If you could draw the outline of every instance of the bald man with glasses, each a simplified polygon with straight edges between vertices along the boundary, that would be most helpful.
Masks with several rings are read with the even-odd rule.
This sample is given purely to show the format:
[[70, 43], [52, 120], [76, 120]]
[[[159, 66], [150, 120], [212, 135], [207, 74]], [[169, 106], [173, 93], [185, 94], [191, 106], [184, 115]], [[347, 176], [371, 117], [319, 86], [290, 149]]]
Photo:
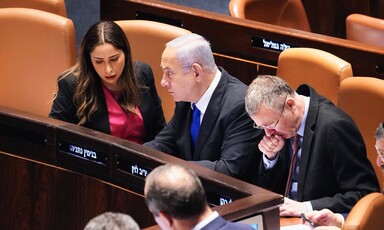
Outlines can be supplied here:
[[263, 129], [265, 134], [257, 146], [263, 154], [263, 159], [259, 168], [259, 173], [255, 175], [254, 183], [269, 190], [285, 195], [285, 202], [280, 208], [280, 216], [294, 216], [299, 217], [301, 213], [306, 213], [313, 210], [320, 210], [326, 208], [338, 213], [348, 213], [355, 203], [366, 194], [379, 191], [379, 185], [373, 168], [367, 157], [364, 141], [356, 125], [349, 115], [338, 108], [327, 99], [319, 95], [314, 89], [307, 85], [300, 85], [296, 92], [282, 78], [266, 75], [256, 77], [247, 90], [245, 101], [246, 111], [255, 123], [254, 128]]

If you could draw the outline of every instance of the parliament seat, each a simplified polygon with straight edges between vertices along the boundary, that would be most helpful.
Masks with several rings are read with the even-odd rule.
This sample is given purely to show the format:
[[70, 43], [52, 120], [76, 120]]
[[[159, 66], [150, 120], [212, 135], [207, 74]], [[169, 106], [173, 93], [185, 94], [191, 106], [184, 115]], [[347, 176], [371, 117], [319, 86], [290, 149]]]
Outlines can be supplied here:
[[310, 48], [292, 48], [284, 50], [279, 56], [277, 67], [277, 76], [282, 78], [285, 80], [295, 89], [300, 85], [305, 83], [311, 86], [320, 94], [326, 97], [335, 104], [337, 103], [341, 81], [345, 79], [353, 76], [351, 64], [340, 58], [330, 53], [318, 49]]
[[359, 14], [350, 14], [346, 19], [346, 39], [356, 41], [363, 43], [377, 46], [384, 47], [384, 19], [377, 18], [365, 15]]
[[0, 3], [0, 8], [30, 8], [44, 11], [56, 14], [65, 17], [67, 17], [66, 9], [65, 0], [1, 0]]
[[367, 195], [357, 202], [349, 214], [341, 230], [379, 230], [383, 229], [384, 224], [384, 220], [383, 216], [384, 212], [384, 195], [380, 193], [372, 193]]
[[384, 121], [384, 80], [370, 77], [361, 77], [355, 76], [352, 78], [347, 78], [341, 82], [338, 106], [350, 115], [356, 123], [364, 139], [367, 151], [367, 155], [376, 172], [379, 182], [383, 182], [384, 180], [383, 174], [380, 168], [376, 165], [377, 153], [374, 146], [376, 141], [374, 136], [376, 128], [378, 127], [379, 123]]
[[57, 86], [57, 79], [61, 72], [73, 65], [76, 58], [76, 51], [75, 30], [73, 22], [69, 19], [58, 15], [38, 10], [26, 8], [0, 8], [0, 67], [1, 71], [0, 78], [0, 105], [1, 105], [44, 116], [48, 116]]
[[271, 24], [285, 27], [297, 29], [310, 32], [311, 31], [306, 12], [301, 0], [231, 0], [229, 3], [229, 9], [230, 15], [234, 17], [252, 20]]
[[174, 100], [168, 92], [166, 88], [162, 87], [160, 83], [162, 78], [163, 72], [160, 66], [161, 56], [167, 42], [177, 37], [191, 32], [188, 30], [167, 24], [152, 21], [140, 20], [121, 20], [116, 22], [124, 31], [129, 41], [132, 53], [133, 60], [142, 61], [148, 63], [152, 68], [154, 74], [157, 91], [162, 101], [164, 114], [166, 121], [169, 121], [173, 115], [175, 104]]

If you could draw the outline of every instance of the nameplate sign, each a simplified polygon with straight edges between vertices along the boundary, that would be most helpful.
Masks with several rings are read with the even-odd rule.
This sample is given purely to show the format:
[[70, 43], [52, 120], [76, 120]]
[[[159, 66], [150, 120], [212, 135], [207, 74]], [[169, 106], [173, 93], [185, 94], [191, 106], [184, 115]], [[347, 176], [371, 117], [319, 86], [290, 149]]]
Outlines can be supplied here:
[[256, 48], [259, 48], [272, 51], [281, 52], [285, 50], [286, 49], [297, 47], [299, 47], [299, 46], [288, 43], [270, 39], [262, 37], [254, 36], [253, 36], [251, 41], [251, 45]]
[[80, 145], [61, 140], [60, 142], [59, 140], [59, 150], [63, 153], [85, 160], [94, 162], [98, 164], [105, 165], [107, 165], [108, 158], [107, 160], [106, 154], [99, 151], [93, 150], [92, 148], [81, 146]]

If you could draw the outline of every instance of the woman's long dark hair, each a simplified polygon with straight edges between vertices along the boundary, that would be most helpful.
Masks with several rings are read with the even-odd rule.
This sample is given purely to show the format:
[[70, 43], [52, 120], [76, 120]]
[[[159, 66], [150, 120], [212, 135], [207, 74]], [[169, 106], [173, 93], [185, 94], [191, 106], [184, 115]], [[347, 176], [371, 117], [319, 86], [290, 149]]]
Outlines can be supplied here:
[[92, 115], [98, 109], [101, 96], [100, 94], [101, 80], [94, 68], [90, 56], [90, 54], [96, 46], [106, 43], [110, 43], [117, 49], [122, 50], [125, 56], [125, 65], [121, 75], [118, 81], [119, 86], [123, 89], [122, 95], [118, 101], [119, 104], [126, 113], [130, 112], [135, 113], [135, 108], [138, 102], [139, 87], [133, 66], [130, 47], [129, 43], [122, 29], [113, 21], [101, 21], [91, 26], [88, 30], [84, 37], [79, 50], [78, 62], [62, 76], [75, 75], [77, 78], [77, 84], [73, 100], [77, 108], [77, 116], [79, 119], [79, 125], [84, 124], [87, 120], [89, 121]]

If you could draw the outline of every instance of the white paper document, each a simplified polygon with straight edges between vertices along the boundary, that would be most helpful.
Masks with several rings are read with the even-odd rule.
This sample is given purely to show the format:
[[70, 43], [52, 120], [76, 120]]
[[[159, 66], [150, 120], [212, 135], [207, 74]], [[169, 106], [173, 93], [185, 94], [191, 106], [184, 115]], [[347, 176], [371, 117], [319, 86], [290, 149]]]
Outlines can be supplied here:
[[281, 230], [311, 230], [312, 228], [310, 226], [302, 224], [296, 224], [298, 225], [294, 225], [284, 226], [279, 229]]

